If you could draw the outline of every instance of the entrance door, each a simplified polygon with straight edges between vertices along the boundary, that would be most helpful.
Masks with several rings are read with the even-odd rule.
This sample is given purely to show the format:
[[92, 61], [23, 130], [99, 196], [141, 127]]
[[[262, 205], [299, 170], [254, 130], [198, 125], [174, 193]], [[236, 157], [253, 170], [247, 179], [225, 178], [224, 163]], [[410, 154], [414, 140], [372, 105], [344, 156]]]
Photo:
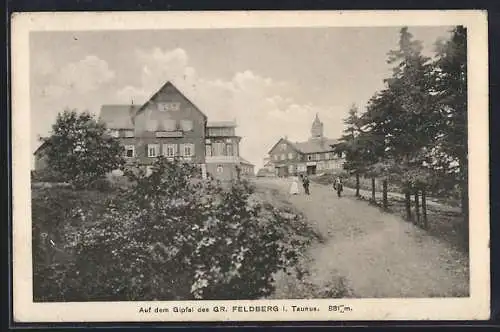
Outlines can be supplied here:
[[307, 166], [307, 173], [308, 175], [312, 175], [316, 174], [316, 165], [312, 165], [314, 166]]
[[281, 177], [286, 177], [288, 175], [287, 168], [286, 166], [280, 166], [282, 167], [278, 167], [278, 176]]

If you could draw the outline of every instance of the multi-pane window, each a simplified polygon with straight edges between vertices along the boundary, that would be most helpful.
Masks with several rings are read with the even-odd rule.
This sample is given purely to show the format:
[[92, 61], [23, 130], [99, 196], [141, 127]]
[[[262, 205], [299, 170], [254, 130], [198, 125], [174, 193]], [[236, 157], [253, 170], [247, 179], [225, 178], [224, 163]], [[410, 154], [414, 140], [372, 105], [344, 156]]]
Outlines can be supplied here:
[[193, 121], [191, 120], [181, 120], [181, 127], [183, 131], [192, 131], [193, 129]]
[[330, 154], [329, 153], [325, 153], [325, 160], [328, 160], [330, 158]]
[[159, 111], [165, 112], [166, 111], [178, 111], [180, 108], [180, 103], [176, 102], [165, 102], [161, 103], [158, 103], [158, 107]]
[[131, 158], [135, 156], [135, 146], [133, 145], [126, 145], [125, 148], [125, 155], [127, 158]]
[[185, 157], [189, 157], [194, 156], [194, 144], [188, 143], [181, 145], [181, 155]]
[[293, 157], [293, 153], [288, 153], [288, 159], [293, 159], [294, 155]]
[[288, 170], [289, 173], [293, 173], [294, 171], [294, 165], [289, 165]]
[[117, 138], [119, 137], [119, 131], [117, 130], [110, 130], [109, 132], [110, 136]]
[[159, 145], [157, 144], [148, 144], [147, 148], [148, 156], [149, 157], [157, 157], [159, 154]]
[[216, 156], [222, 156], [226, 154], [224, 152], [225, 148], [225, 144], [220, 142], [217, 142], [213, 143], [213, 155]]
[[284, 152], [286, 150], [287, 146], [287, 144], [286, 143], [282, 143], [281, 146], [281, 148]]
[[176, 155], [177, 149], [177, 145], [175, 144], [163, 144], [163, 155], [169, 157], [173, 157]]
[[233, 156], [233, 145], [231, 144], [227, 144], [226, 149], [226, 155], [229, 156]]
[[210, 144], [208, 144], [205, 146], [206, 150], [205, 152], [206, 156], [212, 156], [212, 149]]
[[315, 160], [320, 160], [320, 154], [315, 154]]
[[279, 156], [277, 155], [273, 155], [273, 159], [276, 161], [280, 160], [279, 159]]
[[286, 155], [284, 154], [281, 155], [281, 160], [285, 160], [286, 159]]
[[215, 137], [216, 136], [233, 136], [234, 134], [234, 128], [224, 128], [210, 127], [212, 128], [208, 128], [208, 132], [209, 136]]

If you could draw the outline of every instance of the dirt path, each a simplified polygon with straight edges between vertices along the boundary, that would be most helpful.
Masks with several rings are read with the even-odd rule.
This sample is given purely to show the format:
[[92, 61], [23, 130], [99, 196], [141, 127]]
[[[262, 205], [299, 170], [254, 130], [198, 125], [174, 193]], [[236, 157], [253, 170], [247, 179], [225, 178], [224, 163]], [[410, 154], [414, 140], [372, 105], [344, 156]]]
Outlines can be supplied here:
[[311, 185], [311, 195], [307, 196], [302, 193], [294, 196], [288, 195], [289, 181], [277, 179], [257, 179], [257, 184], [262, 187], [279, 189], [295, 207], [305, 215], [313, 227], [325, 237], [327, 241], [311, 248], [308, 254], [314, 262], [310, 268], [315, 282], [320, 284], [333, 274], [344, 276], [355, 297], [371, 298], [390, 297], [434, 297], [467, 296], [469, 291], [468, 282], [468, 264], [465, 255], [455, 250], [448, 244], [396, 216], [382, 212], [377, 208], [355, 199], [352, 191], [346, 191], [346, 196], [339, 199], [330, 187], [315, 184]]

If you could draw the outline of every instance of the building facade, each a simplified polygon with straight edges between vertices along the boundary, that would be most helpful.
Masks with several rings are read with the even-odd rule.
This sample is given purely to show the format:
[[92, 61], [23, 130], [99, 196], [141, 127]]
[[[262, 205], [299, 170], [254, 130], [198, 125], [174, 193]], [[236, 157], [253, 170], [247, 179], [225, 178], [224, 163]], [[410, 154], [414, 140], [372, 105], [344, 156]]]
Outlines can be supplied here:
[[216, 178], [227, 179], [233, 179], [239, 175], [244, 176], [254, 176], [254, 166], [240, 156], [239, 145], [241, 137], [236, 135], [236, 126], [235, 122], [229, 121], [222, 121], [220, 122], [208, 122], [205, 142], [205, 155], [207, 172], [212, 176]]
[[[215, 178], [226, 180], [233, 179], [239, 174], [245, 176], [251, 176], [253, 172], [253, 165], [239, 156], [239, 143], [241, 139], [235, 133], [236, 123], [230, 122], [209, 124], [206, 115], [171, 83], [167, 82], [144, 105], [102, 105], [99, 120], [106, 125], [109, 134], [118, 139], [124, 147], [124, 156], [127, 164], [137, 164], [149, 168], [159, 155], [172, 159], [177, 158], [200, 166], [203, 176], [207, 177], [207, 172]], [[43, 158], [42, 154], [35, 154], [35, 160]]]
[[330, 139], [323, 136], [323, 124], [320, 120], [317, 113], [311, 127], [311, 136], [306, 142], [292, 142], [286, 137], [278, 140], [268, 153], [270, 162], [274, 168], [275, 174], [280, 177], [286, 177], [291, 175], [306, 174], [310, 175], [325, 172], [335, 172], [343, 170], [344, 156], [340, 153], [335, 152], [335, 145], [339, 142], [335, 139]]

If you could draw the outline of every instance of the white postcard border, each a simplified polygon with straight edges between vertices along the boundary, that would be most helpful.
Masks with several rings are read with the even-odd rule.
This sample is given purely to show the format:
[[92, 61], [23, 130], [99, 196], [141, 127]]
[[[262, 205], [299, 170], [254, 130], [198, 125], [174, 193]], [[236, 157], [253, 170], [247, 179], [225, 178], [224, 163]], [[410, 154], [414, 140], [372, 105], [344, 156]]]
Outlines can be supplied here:
[[[487, 319], [490, 313], [489, 191], [488, 82], [488, 45], [486, 12], [469, 10], [437, 11], [313, 11], [295, 12], [291, 11], [215, 12], [147, 12], [17, 13], [12, 16], [11, 53], [12, 119], [13, 235], [13, 306], [15, 321], [20, 322], [186, 321], [301, 321], [326, 320], [442, 320]], [[469, 173], [470, 229], [470, 298], [395, 299], [343, 299], [299, 300], [143, 302], [34, 303], [32, 285], [30, 160], [30, 129], [29, 66], [29, 33], [33, 31], [51, 31], [180, 29], [243, 28], [257, 27], [400, 26], [431, 25], [437, 26], [464, 25], [468, 31], [469, 135]], [[278, 306], [279, 312], [239, 312], [238, 306]], [[313, 306], [320, 308], [319, 312], [292, 312], [292, 305]], [[138, 313], [140, 308], [170, 308], [170, 313]], [[191, 308], [194, 312], [174, 313], [173, 307]], [[214, 312], [214, 308], [221, 305], [226, 306], [229, 312]], [[330, 311], [329, 306], [343, 306], [349, 310]], [[210, 312], [199, 312], [205, 307]]]

